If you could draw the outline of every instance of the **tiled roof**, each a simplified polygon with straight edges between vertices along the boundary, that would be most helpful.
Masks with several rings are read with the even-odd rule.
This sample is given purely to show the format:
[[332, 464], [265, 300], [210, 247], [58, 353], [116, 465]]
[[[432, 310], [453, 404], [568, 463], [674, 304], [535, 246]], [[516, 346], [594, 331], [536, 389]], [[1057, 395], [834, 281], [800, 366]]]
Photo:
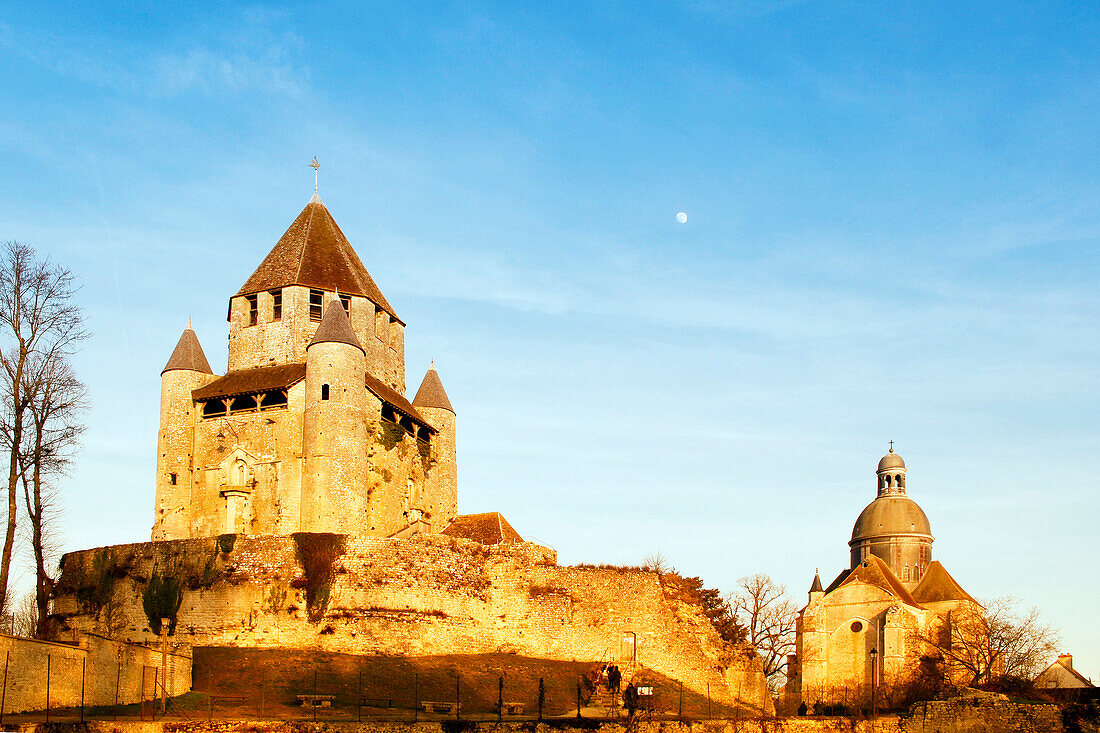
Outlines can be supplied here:
[[182, 334], [175, 348], [162, 373], [174, 370], [189, 370], [209, 374], [213, 373], [210, 367], [195, 333], [189, 326]]
[[826, 591], [826, 595], [849, 583], [861, 582], [878, 587], [896, 597], [907, 604], [919, 608], [923, 608], [897, 578], [886, 563], [875, 555], [870, 555], [855, 568], [842, 572]]
[[330, 342], [349, 344], [364, 352], [364, 350], [358, 339], [342, 304], [339, 300], [334, 299], [330, 303], [309, 345]]
[[968, 600], [976, 603], [978, 602], [962, 588], [945, 569], [939, 561], [932, 561], [918, 585], [913, 591], [913, 596], [919, 603], [955, 600]]
[[366, 377], [366, 387], [379, 398], [393, 407], [398, 411], [428, 428], [433, 433], [438, 432], [415, 408], [403, 395], [391, 387], [368, 373]]
[[481, 513], [483, 514], [458, 515], [441, 533], [453, 537], [473, 540], [485, 545], [507, 544], [523, 542], [522, 538], [499, 512]]
[[287, 388], [305, 378], [306, 366], [303, 362], [281, 365], [258, 367], [232, 371], [203, 387], [192, 391], [193, 399], [200, 400], [246, 394], [251, 394], [278, 389]]
[[413, 406], [445, 409], [453, 413], [454, 411], [435, 368], [429, 368], [413, 400]]
[[400, 320], [378, 287], [331, 215], [318, 197], [310, 201], [236, 295], [244, 295], [294, 285], [298, 285], [366, 297], [396, 319]]

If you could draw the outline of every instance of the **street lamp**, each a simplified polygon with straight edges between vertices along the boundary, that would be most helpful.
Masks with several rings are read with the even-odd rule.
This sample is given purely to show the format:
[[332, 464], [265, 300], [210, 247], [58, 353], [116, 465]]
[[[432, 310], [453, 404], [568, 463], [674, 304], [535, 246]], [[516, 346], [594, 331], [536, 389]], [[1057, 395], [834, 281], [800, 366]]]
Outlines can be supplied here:
[[871, 688], [872, 696], [872, 719], [876, 718], [876, 661], [878, 652], [876, 648], [872, 648], [869, 653], [871, 658], [872, 670]]

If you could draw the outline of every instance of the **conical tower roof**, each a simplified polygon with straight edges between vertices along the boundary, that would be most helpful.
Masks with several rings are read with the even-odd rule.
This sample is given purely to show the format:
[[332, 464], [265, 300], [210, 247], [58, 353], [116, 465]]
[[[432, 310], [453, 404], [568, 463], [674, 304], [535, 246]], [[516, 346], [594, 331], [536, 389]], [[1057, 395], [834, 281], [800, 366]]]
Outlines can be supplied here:
[[196, 334], [189, 325], [182, 334], [175, 348], [162, 373], [174, 370], [186, 370], [209, 374], [213, 374]]
[[437, 372], [432, 365], [427, 372], [416, 394], [412, 403], [414, 407], [436, 408], [445, 409], [453, 413], [455, 412], [451, 404]]
[[811, 593], [816, 592], [821, 592], [823, 589], [821, 581], [818, 573], [815, 569], [815, 574], [813, 582], [810, 591]]
[[236, 295], [246, 295], [293, 285], [298, 285], [368, 298], [394, 318], [400, 320], [390, 305], [319, 197], [315, 195], [310, 201], [239, 291]]
[[364, 350], [357, 337], [340, 300], [334, 299], [330, 303], [309, 345], [328, 342], [343, 343], [354, 346], [364, 352]]

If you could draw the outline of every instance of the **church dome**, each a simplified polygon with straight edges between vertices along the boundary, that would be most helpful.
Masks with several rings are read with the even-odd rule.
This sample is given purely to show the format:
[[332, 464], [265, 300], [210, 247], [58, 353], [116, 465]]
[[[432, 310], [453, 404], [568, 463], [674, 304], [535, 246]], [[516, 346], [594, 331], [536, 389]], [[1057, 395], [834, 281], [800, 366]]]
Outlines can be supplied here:
[[893, 494], [878, 497], [862, 511], [855, 523], [852, 534], [852, 542], [870, 538], [901, 535], [923, 535], [931, 538], [930, 524], [925, 514], [918, 504], [903, 494]]
[[890, 451], [879, 460], [877, 471], [881, 472], [889, 470], [905, 468], [905, 463], [899, 454], [893, 452], [892, 447]]

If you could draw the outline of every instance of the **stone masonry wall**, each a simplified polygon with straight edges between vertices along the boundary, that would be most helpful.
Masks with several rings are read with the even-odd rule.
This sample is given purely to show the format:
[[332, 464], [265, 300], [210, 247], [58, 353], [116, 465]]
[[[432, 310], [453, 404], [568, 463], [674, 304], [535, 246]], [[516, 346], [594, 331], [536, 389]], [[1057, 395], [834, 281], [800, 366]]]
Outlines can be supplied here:
[[[345, 538], [345, 552], [332, 563], [331, 583], [313, 586], [313, 596], [324, 603], [309, 609], [307, 596], [312, 580], [304, 575], [294, 537], [237, 537], [233, 540], [185, 540], [104, 548], [66, 554], [54, 608], [62, 627], [91, 631], [105, 628], [104, 613], [81, 600], [81, 588], [96, 580], [91, 568], [117, 565], [110, 594], [124, 623], [117, 626], [118, 637], [142, 642], [153, 639], [140, 602], [153, 567], [178, 567], [185, 586], [172, 642], [184, 651], [195, 645], [312, 648], [363, 654], [412, 655], [487, 653], [503, 649], [534, 657], [567, 660], [622, 660], [629, 650], [623, 639], [637, 639], [637, 663], [678, 680], [697, 692], [704, 692], [709, 682], [713, 699], [732, 703], [736, 697], [753, 710], [769, 709], [760, 663], [752, 649], [726, 646], [697, 608], [665, 598], [657, 573], [555, 566], [554, 552], [530, 543], [490, 547], [437, 535], [422, 535], [409, 539]], [[103, 561], [103, 553], [113, 554], [116, 560]]]
[[[82, 635], [76, 645], [62, 644], [0, 635], [0, 657], [6, 665], [6, 681], [4, 668], [0, 668], [0, 685], [6, 684], [3, 690], [4, 714], [46, 709], [48, 680], [50, 708], [80, 706], [82, 686], [85, 706], [114, 704], [117, 686], [119, 705], [141, 701], [144, 669], [145, 699], [160, 692], [154, 686], [154, 669], [161, 669], [161, 651], [133, 644], [110, 640], [94, 635]], [[167, 658], [168, 665], [167, 690], [169, 695], [180, 695], [191, 689], [191, 658], [171, 652]]]

